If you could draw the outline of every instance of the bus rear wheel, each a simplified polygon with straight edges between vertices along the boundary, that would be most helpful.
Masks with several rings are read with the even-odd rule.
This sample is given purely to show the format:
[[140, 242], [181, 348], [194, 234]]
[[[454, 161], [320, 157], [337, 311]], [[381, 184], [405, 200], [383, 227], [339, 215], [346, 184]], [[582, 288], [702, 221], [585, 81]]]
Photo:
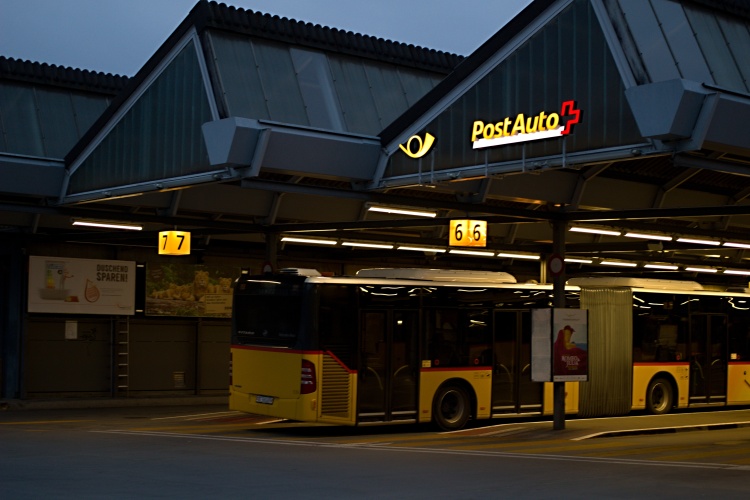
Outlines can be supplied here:
[[461, 429], [465, 426], [470, 416], [471, 410], [470, 411], [471, 404], [469, 396], [465, 389], [457, 385], [451, 385], [440, 388], [435, 397], [433, 404], [433, 418], [436, 425], [441, 429], [445, 431], [452, 431]]
[[646, 399], [646, 408], [649, 413], [658, 415], [667, 413], [672, 409], [674, 398], [673, 388], [670, 382], [663, 378], [656, 378], [650, 382], [647, 390]]

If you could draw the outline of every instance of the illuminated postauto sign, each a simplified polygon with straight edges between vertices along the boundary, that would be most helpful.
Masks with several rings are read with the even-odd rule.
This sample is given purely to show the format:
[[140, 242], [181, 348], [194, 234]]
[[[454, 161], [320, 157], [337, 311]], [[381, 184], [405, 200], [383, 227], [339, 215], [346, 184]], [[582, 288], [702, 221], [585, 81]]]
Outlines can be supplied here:
[[536, 115], [527, 117], [522, 112], [513, 118], [507, 117], [500, 121], [487, 123], [480, 120], [474, 121], [472, 126], [471, 141], [474, 149], [479, 149], [564, 136], [570, 134], [574, 125], [580, 122], [582, 111], [575, 108], [575, 101], [569, 100], [562, 102], [560, 113], [554, 112], [550, 113], [543, 111]]

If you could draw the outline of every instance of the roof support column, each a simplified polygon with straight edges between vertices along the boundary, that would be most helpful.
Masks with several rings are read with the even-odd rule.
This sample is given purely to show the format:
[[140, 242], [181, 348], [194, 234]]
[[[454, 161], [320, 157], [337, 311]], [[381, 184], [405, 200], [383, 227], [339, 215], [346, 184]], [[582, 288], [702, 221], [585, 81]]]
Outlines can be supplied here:
[[[553, 382], [553, 430], [565, 430], [565, 382]], [[565, 252], [565, 239], [568, 225], [567, 221], [557, 220], [552, 221], [553, 229], [553, 241], [552, 246], [554, 255], [564, 260]], [[566, 278], [564, 265], [560, 273], [556, 273], [553, 277], [553, 306], [556, 308], [565, 308], [565, 286]]]
[[278, 271], [278, 263], [277, 261], [278, 249], [280, 241], [280, 237], [278, 233], [274, 232], [267, 232], [265, 235], [266, 244], [265, 249], [265, 262], [261, 271], [263, 273], [269, 272], [268, 267], [270, 265], [272, 273]]

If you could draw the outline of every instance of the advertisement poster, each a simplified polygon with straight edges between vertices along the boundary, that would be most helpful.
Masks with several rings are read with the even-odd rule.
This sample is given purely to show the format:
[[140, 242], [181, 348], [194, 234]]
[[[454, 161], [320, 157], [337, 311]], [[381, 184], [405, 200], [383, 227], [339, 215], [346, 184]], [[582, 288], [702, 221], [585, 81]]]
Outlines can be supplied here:
[[28, 311], [34, 313], [95, 314], [118, 315], [133, 315], [135, 306], [135, 288], [136, 262], [56, 257], [30, 256], [28, 292]]
[[240, 268], [225, 266], [197, 265], [172, 263], [174, 264], [149, 264], [147, 268], [145, 314], [153, 316], [214, 317], [230, 318], [232, 311], [232, 299], [233, 283], [240, 273]]
[[554, 338], [552, 349], [553, 361], [552, 366], [554, 382], [573, 381], [588, 381], [588, 331], [587, 310], [554, 308], [553, 313], [552, 329]]
[[549, 382], [552, 380], [551, 375], [551, 352], [552, 344], [550, 340], [550, 335], [552, 320], [552, 309], [532, 309], [531, 366], [531, 377], [533, 382]]

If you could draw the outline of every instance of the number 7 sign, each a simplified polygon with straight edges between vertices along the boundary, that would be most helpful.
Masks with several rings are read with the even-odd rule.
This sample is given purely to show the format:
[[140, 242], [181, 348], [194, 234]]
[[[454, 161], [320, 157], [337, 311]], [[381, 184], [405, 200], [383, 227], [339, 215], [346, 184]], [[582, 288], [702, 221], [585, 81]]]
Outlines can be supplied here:
[[161, 231], [159, 235], [158, 253], [161, 255], [190, 255], [190, 232], [182, 231]]

